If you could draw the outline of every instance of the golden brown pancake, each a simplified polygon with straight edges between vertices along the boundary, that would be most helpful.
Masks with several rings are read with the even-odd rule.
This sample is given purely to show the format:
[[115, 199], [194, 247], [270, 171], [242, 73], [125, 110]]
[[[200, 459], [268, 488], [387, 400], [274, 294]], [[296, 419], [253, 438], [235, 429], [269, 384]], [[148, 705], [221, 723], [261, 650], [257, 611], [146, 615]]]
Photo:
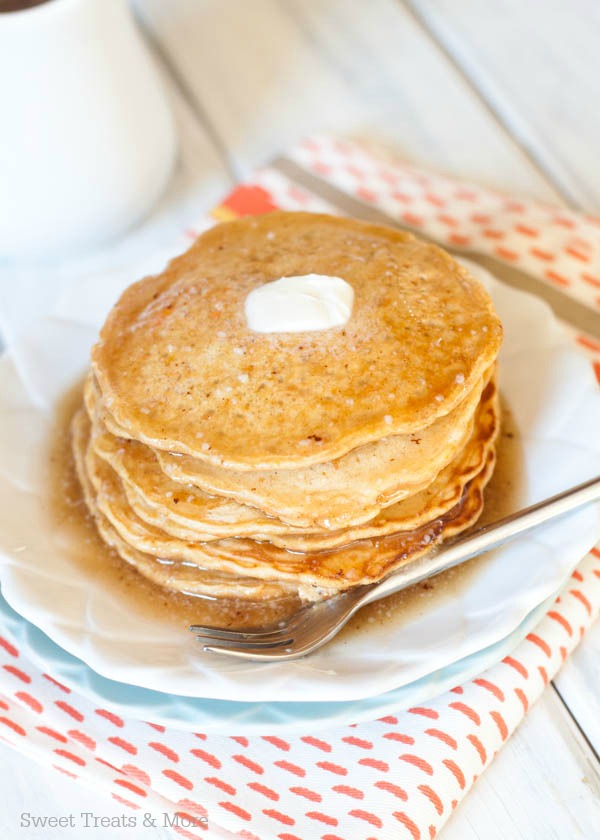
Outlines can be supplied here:
[[129, 505], [118, 476], [107, 463], [97, 457], [88, 442], [85, 458], [85, 469], [95, 491], [95, 504], [125, 543], [147, 555], [192, 564], [204, 569], [236, 575], [243, 579], [256, 578], [265, 581], [286, 581], [297, 586], [302, 597], [311, 599], [323, 597], [353, 586], [379, 579], [399, 565], [422, 554], [434, 544], [464, 529], [479, 516], [483, 503], [483, 489], [493, 469], [494, 452], [490, 449], [485, 467], [467, 486], [459, 503], [448, 513], [417, 529], [377, 539], [360, 540], [337, 549], [307, 553], [286, 551], [271, 544], [247, 539], [226, 539], [209, 542], [193, 542], [176, 539], [138, 518]]
[[[295, 470], [245, 471], [228, 470], [190, 457], [156, 450], [156, 455], [163, 471], [174, 480], [199, 486], [207, 492], [231, 497], [243, 503], [255, 506], [291, 525], [302, 527], [332, 530], [361, 524], [372, 519], [384, 508], [427, 487], [439, 472], [465, 445], [472, 432], [474, 412], [479, 401], [483, 386], [481, 381], [463, 403], [447, 418], [441, 418], [422, 432], [388, 437], [355, 449], [336, 460]], [[461, 416], [455, 418], [455, 411], [460, 411]]]
[[94, 437], [92, 444], [95, 453], [108, 462], [120, 477], [128, 502], [136, 514], [147, 523], [163, 529], [168, 535], [185, 540], [207, 541], [229, 536], [246, 536], [296, 551], [314, 551], [338, 546], [359, 539], [381, 536], [414, 528], [445, 513], [459, 501], [466, 483], [480, 471], [498, 432], [499, 414], [496, 387], [492, 380], [486, 388], [476, 412], [469, 440], [459, 453], [426, 488], [384, 509], [371, 521], [343, 530], [325, 532], [302, 528], [292, 528], [279, 520], [263, 515], [261, 511], [218, 496], [211, 496], [192, 486], [184, 486], [170, 480], [161, 470], [153, 452], [145, 445], [115, 437], [104, 433]]
[[[194, 487], [205, 492], [195, 495], [199, 504], [207, 504], [207, 496], [232, 499], [242, 505], [264, 511], [263, 526], [269, 534], [280, 530], [275, 519], [284, 524], [283, 530], [289, 531], [291, 527], [320, 531], [344, 528], [371, 520], [384, 508], [425, 488], [465, 445], [472, 433], [474, 413], [479, 402], [483, 383], [479, 384], [454, 411], [417, 435], [397, 435], [360, 447], [332, 462], [292, 470], [252, 471], [227, 470], [186, 456], [154, 450], [138, 442], [102, 435], [96, 441], [95, 446], [101, 456], [109, 459], [119, 474], [134, 482], [141, 465], [152, 468], [152, 453], [158, 461], [158, 469], [175, 481], [186, 485], [186, 499], [194, 493]], [[100, 430], [103, 424], [97, 422], [99, 397], [94, 397], [94, 389], [89, 382], [86, 386], [86, 404], [90, 415]], [[153, 478], [158, 497], [162, 494], [161, 476]], [[208, 500], [209, 508], [215, 512], [216, 502]]]
[[[200, 461], [242, 471], [305, 467], [338, 459], [355, 448], [394, 435], [419, 432], [450, 413], [470, 394], [498, 354], [502, 329], [488, 296], [480, 283], [446, 253], [407, 234], [379, 226], [318, 214], [278, 212], [221, 224], [203, 234], [186, 253], [174, 259], [160, 276], [143, 279], [126, 290], [108, 317], [91, 358], [108, 414], [126, 435], [161, 450], [189, 454]], [[343, 277], [354, 288], [355, 300], [351, 317], [346, 326], [299, 334], [256, 334], [245, 325], [244, 302], [248, 292], [278, 277], [310, 273]]]

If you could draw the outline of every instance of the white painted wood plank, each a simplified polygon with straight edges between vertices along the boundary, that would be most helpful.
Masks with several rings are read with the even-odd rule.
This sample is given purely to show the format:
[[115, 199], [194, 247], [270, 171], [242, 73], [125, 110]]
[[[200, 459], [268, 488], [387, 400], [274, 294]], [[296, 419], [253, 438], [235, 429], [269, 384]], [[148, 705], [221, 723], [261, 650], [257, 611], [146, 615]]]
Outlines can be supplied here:
[[184, 78], [199, 105], [227, 147], [240, 172], [246, 173], [303, 135], [319, 130], [352, 131], [386, 137], [410, 160], [515, 192], [556, 200], [556, 193], [480, 101], [460, 74], [435, 45], [411, 13], [395, 0], [372, 0], [368, 5], [349, 0], [202, 0], [170, 0], [135, 0], [135, 10]]
[[[0, 742], [0, 761], [2, 785], [0, 800], [0, 826], [3, 840], [76, 840], [83, 837], [87, 840], [107, 840], [112, 837], [126, 837], [134, 840], [173, 840], [173, 834], [167, 829], [159, 826], [155, 828], [138, 826], [118, 829], [99, 826], [95, 827], [92, 819], [88, 818], [88, 828], [81, 816], [82, 812], [90, 812], [99, 818], [129, 816], [136, 813], [102, 794], [82, 787], [76, 782], [64, 777], [57, 772], [40, 765]], [[27, 813], [40, 817], [46, 816], [67, 817], [72, 814], [75, 827], [36, 827], [21, 825], [23, 815]], [[138, 821], [143, 822], [143, 816]]]
[[600, 6], [593, 0], [576, 0], [570, 3], [559, 0], [536, 0], [526, 3], [519, 0], [494, 0], [484, 3], [472, 0], [407, 0], [473, 81], [513, 133], [557, 183], [573, 203], [595, 213], [600, 206], [600, 171], [597, 165], [597, 151], [600, 145], [600, 110], [597, 106], [600, 96]]
[[313, 124], [339, 128], [359, 118], [361, 111], [356, 99], [347, 95], [344, 82], [333, 72], [317, 72], [326, 66], [276, 0], [230, 0], [226, 2], [179, 0], [166, 4], [152, 0], [136, 0], [135, 7], [146, 28], [150, 30], [181, 73], [240, 168], [246, 172], [259, 161], [279, 151], [281, 146]]
[[451, 818], [442, 833], [444, 840], [567, 840], [591, 840], [598, 835], [598, 822], [600, 818], [600, 775], [597, 762], [577, 731], [555, 692], [550, 687], [530, 711], [520, 727], [502, 749]]
[[179, 230], [222, 197], [224, 191], [233, 186], [234, 180], [225, 160], [202, 124], [169, 75], [167, 69], [159, 64], [161, 73], [167, 85], [176, 122], [179, 140], [179, 160], [170, 190], [175, 193], [164, 210]]

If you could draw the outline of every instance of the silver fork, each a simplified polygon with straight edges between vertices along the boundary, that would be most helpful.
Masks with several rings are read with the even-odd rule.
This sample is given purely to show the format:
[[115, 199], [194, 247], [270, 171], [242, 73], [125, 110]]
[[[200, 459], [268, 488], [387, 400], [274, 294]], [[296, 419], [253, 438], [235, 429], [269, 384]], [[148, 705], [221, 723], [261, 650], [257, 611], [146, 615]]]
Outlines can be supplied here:
[[333, 638], [354, 613], [364, 605], [392, 594], [458, 565], [527, 531], [584, 505], [600, 500], [600, 476], [550, 498], [448, 542], [417, 559], [409, 562], [380, 582], [359, 586], [324, 600], [308, 603], [282, 622], [256, 630], [225, 629], [202, 625], [193, 625], [189, 628], [203, 644], [203, 649], [245, 659], [268, 661], [290, 660], [301, 657], [317, 649]]

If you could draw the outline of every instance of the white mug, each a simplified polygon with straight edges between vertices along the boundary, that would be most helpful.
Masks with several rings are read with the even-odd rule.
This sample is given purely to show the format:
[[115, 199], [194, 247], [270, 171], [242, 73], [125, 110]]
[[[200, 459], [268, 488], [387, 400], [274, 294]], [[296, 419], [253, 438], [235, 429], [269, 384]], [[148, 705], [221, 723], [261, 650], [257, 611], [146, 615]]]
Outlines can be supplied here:
[[170, 177], [176, 154], [176, 138], [173, 120], [162, 85], [125, 0], [47, 0], [32, 8], [0, 14], [0, 257], [35, 259], [42, 257], [64, 257], [102, 243], [137, 222], [159, 198]]

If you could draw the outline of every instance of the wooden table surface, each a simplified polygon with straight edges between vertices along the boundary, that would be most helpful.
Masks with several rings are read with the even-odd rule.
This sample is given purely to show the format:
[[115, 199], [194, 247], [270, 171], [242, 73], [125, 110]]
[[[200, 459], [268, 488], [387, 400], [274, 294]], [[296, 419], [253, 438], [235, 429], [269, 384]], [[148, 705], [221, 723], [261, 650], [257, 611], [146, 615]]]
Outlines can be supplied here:
[[[600, 213], [600, 4], [592, 0], [486, 0], [234, 0], [135, 0], [134, 8], [170, 89], [181, 136], [181, 162], [171, 187], [157, 214], [170, 213], [177, 225], [194, 220], [235, 182], [302, 135], [323, 130], [359, 132], [390, 140], [407, 160], [521, 195], [558, 202], [594, 213]], [[444, 840], [567, 840], [600, 837], [600, 627], [596, 624], [444, 829]], [[78, 829], [35, 829], [19, 827], [22, 811], [60, 815], [87, 810], [99, 815], [119, 814], [118, 808], [1, 746], [1, 837], [53, 840], [78, 835]], [[166, 829], [128, 829], [126, 837], [167, 838]], [[111, 829], [85, 829], [86, 840], [106, 838]], [[37, 307], [50, 303], [51, 290]], [[152, 217], [144, 226], [152, 234]]]

